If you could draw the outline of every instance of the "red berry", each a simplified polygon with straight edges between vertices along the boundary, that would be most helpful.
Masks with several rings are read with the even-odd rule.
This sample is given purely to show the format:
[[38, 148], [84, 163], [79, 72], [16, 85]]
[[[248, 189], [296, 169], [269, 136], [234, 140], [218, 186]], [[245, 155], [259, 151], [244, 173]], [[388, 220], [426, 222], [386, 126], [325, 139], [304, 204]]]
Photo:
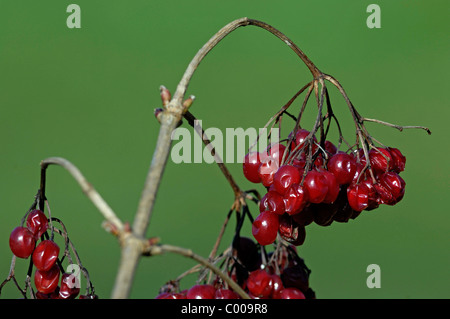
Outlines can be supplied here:
[[378, 195], [376, 190], [371, 179], [367, 179], [360, 182], [361, 184], [365, 184], [367, 187], [369, 191], [368, 196], [369, 201], [368, 202], [368, 207], [364, 210], [371, 210], [377, 208], [379, 205]]
[[266, 298], [270, 296], [272, 292], [273, 286], [272, 277], [267, 271], [262, 269], [259, 269], [254, 271], [250, 272], [249, 276], [246, 281], [247, 287], [250, 293], [254, 296], [260, 298]]
[[280, 299], [306, 299], [305, 294], [304, 296], [303, 292], [298, 289], [294, 288], [285, 288], [280, 294]]
[[35, 285], [37, 290], [41, 292], [41, 293], [48, 294], [54, 291], [58, 286], [60, 271], [58, 265], [55, 264], [54, 266], [47, 271], [42, 271], [38, 269], [36, 270], [34, 278]]
[[337, 147], [331, 142], [327, 140], [326, 140], [324, 144], [325, 152], [326, 150], [329, 155], [333, 155], [337, 153]]
[[48, 227], [48, 222], [47, 218], [43, 212], [39, 210], [32, 210], [27, 217], [26, 224], [28, 229], [32, 232], [35, 237], [36, 241], [37, 240], [44, 234]]
[[285, 212], [290, 215], [294, 215], [300, 213], [304, 209], [308, 202], [309, 197], [305, 187], [298, 184], [293, 184], [286, 192], [283, 197], [285, 209]]
[[258, 152], [249, 152], [244, 158], [243, 167], [243, 171], [244, 175], [247, 179], [248, 180], [253, 183], [260, 183], [261, 179], [258, 171], [261, 164], [263, 154]]
[[351, 208], [356, 211], [360, 212], [365, 209], [369, 206], [369, 193], [370, 191], [366, 184], [361, 184], [363, 183], [357, 184], [356, 183], [348, 186], [347, 191], [348, 201]]
[[297, 167], [290, 165], [282, 165], [277, 171], [274, 176], [273, 185], [275, 189], [279, 194], [283, 195], [293, 184], [297, 184], [300, 182], [301, 178], [300, 172]]
[[[405, 187], [406, 183], [405, 182], [397, 173], [393, 172], [389, 172], [382, 174], [379, 178], [379, 184], [382, 186], [391, 193], [393, 200], [392, 199], [392, 204], [398, 203], [403, 197], [405, 192]], [[389, 204], [391, 203], [387, 203], [385, 204]]]
[[334, 174], [328, 171], [324, 170], [321, 171], [325, 177], [327, 181], [328, 189], [327, 194], [324, 199], [323, 202], [329, 204], [335, 202], [338, 196], [340, 189], [340, 187]]
[[310, 203], [320, 203], [324, 200], [327, 195], [328, 191], [328, 183], [327, 179], [323, 173], [318, 171], [313, 170], [313, 171], [308, 172], [306, 176], [304, 181], [304, 185], [307, 191], [309, 198]]
[[217, 289], [215, 293], [214, 299], [240, 299], [239, 295], [233, 291], [228, 289]]
[[394, 172], [399, 173], [403, 171], [404, 171], [405, 168], [406, 158], [400, 151], [399, 149], [395, 148], [388, 147], [387, 149], [390, 153], [392, 158], [392, 168]]
[[16, 257], [23, 258], [28, 258], [32, 253], [35, 247], [35, 239], [33, 234], [28, 228], [19, 226], [14, 228], [10, 235], [9, 242], [10, 248], [12, 252]]
[[268, 156], [277, 162], [279, 168], [280, 165], [281, 167], [282, 162], [286, 147], [282, 144], [278, 143], [274, 143], [276, 144], [270, 146], [267, 148], [267, 152]]
[[327, 165], [329, 171], [335, 175], [337, 182], [341, 185], [345, 185], [350, 184], [354, 177], [357, 168], [355, 159], [353, 156], [346, 153], [337, 153], [330, 158]]
[[291, 244], [297, 246], [301, 245], [304, 243], [306, 235], [305, 227], [296, 223], [292, 216], [288, 215], [289, 214], [285, 214], [279, 217], [279, 228], [278, 230], [282, 238]]
[[267, 187], [270, 187], [273, 183], [274, 176], [277, 171], [279, 167], [278, 160], [270, 157], [269, 157], [263, 161], [260, 166], [258, 171], [262, 184]]
[[260, 202], [260, 212], [267, 211], [280, 215], [282, 215], [285, 211], [285, 205], [283, 199], [283, 197], [278, 193], [274, 191], [268, 191], [263, 197]]
[[186, 296], [184, 294], [178, 293], [171, 293], [165, 292], [158, 295], [157, 295], [155, 299], [186, 299]]
[[33, 253], [32, 257], [33, 263], [36, 267], [38, 269], [43, 271], [47, 271], [54, 266], [58, 257], [60, 249], [58, 245], [54, 242], [50, 240], [44, 240], [36, 247]]
[[[308, 136], [311, 132], [305, 129], [299, 129], [296, 133], [295, 138], [292, 144], [291, 143], [291, 148], [293, 151], [296, 147], [296, 149], [299, 150], [304, 146], [304, 148], [303, 149], [303, 153], [305, 153], [309, 152], [309, 146], [310, 145], [303, 146]], [[312, 154], [314, 154], [315, 153], [317, 149], [317, 145], [313, 143], [317, 143], [317, 139], [314, 135], [313, 137]]]
[[271, 298], [274, 299], [281, 299], [281, 297], [280, 295], [284, 287], [281, 279], [279, 275], [273, 274], [272, 276], [271, 274], [272, 280], [272, 289]]
[[279, 224], [279, 216], [270, 212], [267, 211], [260, 213], [254, 221], [252, 225], [252, 233], [254, 237], [260, 245], [268, 245], [274, 242], [276, 238], [278, 230]]
[[214, 299], [216, 290], [213, 285], [205, 284], [201, 285], [199, 284], [193, 286], [188, 290], [186, 295], [186, 299]]
[[378, 148], [376, 149], [371, 149], [369, 152], [369, 156], [371, 167], [376, 175], [377, 174], [378, 174], [386, 172], [392, 169], [393, 167], [393, 160], [391, 154], [387, 149], [382, 148]]
[[61, 277], [61, 283], [59, 291], [59, 298], [62, 299], [73, 299], [77, 297], [80, 291], [79, 283], [75, 276], [69, 273], [64, 273]]

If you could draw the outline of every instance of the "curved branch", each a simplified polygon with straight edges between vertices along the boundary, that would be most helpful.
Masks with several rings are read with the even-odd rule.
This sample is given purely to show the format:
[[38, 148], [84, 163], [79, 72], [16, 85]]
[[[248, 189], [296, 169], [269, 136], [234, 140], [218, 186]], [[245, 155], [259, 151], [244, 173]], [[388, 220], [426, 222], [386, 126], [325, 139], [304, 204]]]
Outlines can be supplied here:
[[179, 247], [165, 244], [166, 245], [155, 245], [149, 246], [146, 252], [150, 255], [157, 255], [161, 254], [165, 252], [170, 252], [178, 254], [192, 259], [198, 262], [202, 265], [208, 268], [215, 274], [225, 281], [232, 290], [238, 294], [241, 298], [246, 299], [250, 299], [247, 293], [234, 281], [227, 275], [222, 272], [221, 270], [206, 259], [196, 254], [189, 249]]
[[83, 192], [91, 201], [95, 205], [99, 211], [104, 217], [109, 222], [120, 231], [123, 230], [123, 224], [111, 208], [101, 196], [95, 189], [86, 179], [83, 175], [78, 168], [69, 161], [63, 158], [57, 157], [51, 157], [41, 161], [41, 191], [40, 193], [41, 199], [45, 199], [45, 191], [46, 171], [49, 165], [57, 165], [62, 167], [68, 171], [80, 186]]

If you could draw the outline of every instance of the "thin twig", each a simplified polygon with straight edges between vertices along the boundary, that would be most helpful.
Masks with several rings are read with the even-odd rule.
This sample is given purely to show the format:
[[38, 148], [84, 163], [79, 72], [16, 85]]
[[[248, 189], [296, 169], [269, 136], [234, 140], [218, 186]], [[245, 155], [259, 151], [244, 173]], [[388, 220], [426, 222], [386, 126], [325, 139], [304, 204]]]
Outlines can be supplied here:
[[81, 188], [83, 192], [91, 201], [96, 207], [103, 216], [108, 221], [112, 224], [119, 230], [123, 230], [123, 224], [111, 208], [101, 196], [95, 189], [86, 179], [83, 175], [78, 168], [69, 161], [63, 158], [57, 157], [53, 157], [45, 159], [41, 162], [41, 196], [45, 197], [45, 181], [46, 171], [49, 165], [57, 165], [62, 167], [68, 171], [77, 182]]

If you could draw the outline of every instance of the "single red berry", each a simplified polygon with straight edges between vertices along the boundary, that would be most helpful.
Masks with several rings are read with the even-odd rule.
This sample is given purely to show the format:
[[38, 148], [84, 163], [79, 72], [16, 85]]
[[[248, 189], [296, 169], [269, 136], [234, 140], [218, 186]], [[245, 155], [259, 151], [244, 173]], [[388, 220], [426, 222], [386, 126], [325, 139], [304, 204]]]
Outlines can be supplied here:
[[364, 210], [372, 210], [379, 207], [378, 193], [377, 192], [374, 186], [372, 179], [368, 178], [369, 179], [364, 180], [359, 183], [364, 184], [367, 186], [369, 192], [368, 193], [368, 207]]
[[156, 296], [155, 299], [186, 299], [186, 296], [184, 294], [178, 293], [173, 293], [165, 292]]
[[387, 149], [390, 153], [392, 158], [393, 164], [393, 171], [397, 173], [403, 172], [405, 168], [406, 158], [401, 152], [400, 150], [396, 148], [388, 147]]
[[35, 247], [35, 239], [33, 233], [26, 227], [19, 226], [14, 228], [10, 235], [9, 242], [10, 248], [12, 252], [16, 257], [23, 258], [28, 258], [32, 253]]
[[37, 240], [44, 234], [48, 227], [48, 222], [47, 218], [44, 213], [40, 210], [32, 210], [27, 217], [26, 224], [28, 229], [32, 232], [35, 237], [36, 241]]
[[269, 157], [274, 160], [276, 160], [278, 167], [281, 166], [283, 158], [286, 148], [287, 147], [282, 144], [278, 143], [275, 143], [267, 148], [267, 152], [268, 156]]
[[290, 215], [294, 215], [300, 213], [304, 209], [308, 202], [309, 197], [307, 192], [306, 187], [298, 184], [293, 184], [286, 192], [283, 197], [285, 212]]
[[371, 167], [373, 170], [375, 174], [381, 174], [388, 171], [392, 170], [393, 166], [393, 160], [391, 154], [387, 149], [383, 148], [379, 148], [375, 149], [376, 148], [369, 150], [369, 156]]
[[335, 175], [338, 184], [342, 185], [346, 185], [351, 183], [355, 175], [356, 169], [357, 169], [356, 162], [355, 158], [351, 155], [342, 152], [334, 155], [329, 159], [327, 166], [329, 171]]
[[250, 272], [249, 276], [246, 281], [249, 292], [254, 296], [260, 298], [266, 298], [270, 296], [272, 292], [273, 286], [272, 277], [265, 269], [259, 269], [254, 271]]
[[260, 207], [260, 212], [267, 211], [280, 215], [282, 215], [285, 211], [285, 205], [283, 199], [283, 197], [278, 193], [274, 191], [268, 191], [263, 197], [260, 202], [259, 209]]
[[[367, 174], [368, 170], [364, 171], [364, 173], [362, 172], [365, 166], [365, 164], [358, 162], [356, 162], [356, 168], [355, 173], [353, 177], [352, 182], [358, 182], [364, 179], [368, 176]], [[360, 176], [361, 174], [361, 178]]]
[[[387, 172], [379, 176], [379, 184], [389, 191], [391, 194], [393, 199], [392, 204], [396, 204], [397, 203], [403, 198], [405, 191], [405, 187], [406, 183], [405, 182], [397, 173], [393, 172]], [[385, 203], [388, 204], [390, 203]]]
[[254, 221], [252, 225], [252, 233], [257, 242], [261, 245], [267, 245], [272, 244], [275, 240], [277, 235], [279, 224], [279, 216], [270, 212], [266, 211], [259, 214]]
[[325, 170], [320, 171], [322, 172], [322, 173], [325, 177], [327, 181], [328, 189], [327, 194], [324, 199], [322, 203], [330, 204], [336, 201], [337, 198], [339, 194], [340, 188], [340, 186], [336, 178], [333, 173], [330, 172]]
[[275, 189], [279, 194], [283, 195], [293, 184], [297, 184], [300, 182], [301, 178], [300, 172], [298, 168], [294, 166], [290, 165], [282, 165], [277, 171], [274, 176], [273, 185]]
[[62, 299], [75, 299], [78, 295], [80, 291], [80, 282], [79, 284], [77, 277], [72, 274], [68, 273], [64, 273], [61, 277], [61, 282], [59, 292], [59, 298]]
[[286, 241], [295, 246], [301, 245], [305, 242], [306, 232], [305, 227], [296, 223], [293, 217], [287, 214], [285, 214], [279, 217], [279, 228], [278, 230], [281, 237]]
[[216, 290], [213, 285], [208, 284], [204, 284], [202, 285], [198, 284], [193, 286], [188, 290], [186, 295], [186, 299], [214, 299]]
[[247, 179], [248, 180], [253, 183], [260, 183], [261, 179], [259, 175], [259, 171], [258, 171], [262, 161], [264, 154], [263, 153], [255, 152], [249, 152], [244, 158], [243, 167], [243, 171], [244, 175]]
[[369, 193], [370, 191], [366, 184], [361, 184], [363, 183], [357, 184], [356, 183], [348, 186], [347, 191], [347, 195], [349, 204], [352, 209], [359, 212], [369, 207]]
[[36, 267], [38, 269], [43, 271], [47, 271], [54, 266], [58, 257], [60, 249], [58, 245], [54, 241], [48, 240], [43, 240], [35, 249], [32, 256], [33, 263]]
[[[291, 149], [293, 150], [295, 149], [300, 150], [304, 145], [303, 151], [305, 153], [309, 152], [309, 147], [308, 145], [304, 146], [305, 141], [306, 141], [310, 133], [311, 132], [305, 129], [298, 129], [296, 133], [295, 138], [292, 144], [291, 145]], [[313, 138], [312, 153], [313, 155], [316, 151], [318, 147], [315, 143], [317, 143], [317, 139], [314, 135]]]
[[271, 274], [272, 280], [272, 287], [271, 298], [274, 299], [281, 299], [281, 297], [280, 295], [284, 287], [281, 279], [279, 275], [273, 274], [272, 276]]
[[36, 297], [36, 299], [60, 299], [59, 294], [59, 287], [55, 287], [57, 288], [52, 292], [48, 294], [43, 293], [39, 291], [37, 291], [35, 295]]
[[260, 166], [258, 171], [261, 181], [264, 186], [269, 187], [273, 184], [274, 176], [277, 171], [279, 167], [278, 160], [270, 157], [269, 157], [263, 161]]
[[286, 288], [282, 290], [280, 294], [280, 299], [306, 299], [305, 294], [304, 296], [303, 292], [298, 289], [294, 288]]
[[228, 289], [224, 289], [220, 288], [221, 289], [217, 289], [215, 293], [214, 299], [240, 299], [239, 295], [233, 291]]
[[307, 191], [309, 198], [310, 203], [320, 203], [324, 200], [327, 195], [328, 191], [328, 183], [327, 179], [323, 173], [318, 171], [313, 170], [308, 172], [306, 176], [304, 181], [304, 185]]
[[325, 152], [326, 150], [329, 155], [333, 155], [337, 153], [337, 147], [330, 141], [326, 140], [324, 144]]
[[59, 265], [55, 265], [47, 271], [42, 271], [38, 269], [36, 270], [34, 278], [35, 285], [37, 290], [45, 294], [48, 294], [53, 292], [58, 286], [60, 274], [60, 270], [58, 266]]

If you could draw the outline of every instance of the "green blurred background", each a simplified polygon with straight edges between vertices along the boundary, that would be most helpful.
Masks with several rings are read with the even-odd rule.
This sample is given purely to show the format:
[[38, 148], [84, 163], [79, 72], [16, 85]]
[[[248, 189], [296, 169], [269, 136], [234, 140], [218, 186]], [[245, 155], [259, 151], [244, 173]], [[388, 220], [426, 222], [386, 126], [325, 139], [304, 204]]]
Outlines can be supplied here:
[[[7, 277], [11, 256], [8, 243], [9, 232], [18, 224], [33, 200], [39, 185], [39, 164], [42, 159], [53, 156], [66, 157], [78, 167], [124, 221], [132, 221], [152, 156], [159, 127], [152, 110], [160, 106], [159, 85], [165, 85], [173, 92], [192, 57], [213, 34], [230, 21], [245, 16], [264, 21], [274, 26], [293, 40], [321, 70], [338, 78], [362, 115], [404, 125], [423, 125], [432, 128], [432, 136], [418, 130], [397, 131], [391, 128], [369, 123], [368, 128], [378, 140], [400, 149], [407, 157], [406, 171], [401, 174], [407, 184], [405, 199], [394, 207], [384, 206], [345, 224], [334, 223], [330, 227], [308, 226], [306, 242], [298, 250], [311, 270], [311, 285], [319, 298], [450, 298], [449, 253], [448, 164], [449, 110], [448, 106], [449, 40], [449, 1], [376, 1], [381, 8], [381, 29], [369, 29], [366, 24], [368, 1], [134, 1], [75, 1], [81, 8], [81, 29], [67, 29], [66, 22], [68, 1], [26, 1], [0, 0], [0, 203], [0, 280]], [[247, 26], [232, 33], [208, 55], [195, 74], [187, 92], [198, 97], [191, 110], [206, 127], [231, 128], [261, 127], [311, 77], [308, 70], [288, 47], [265, 30]], [[216, 165], [207, 164], [175, 164], [168, 161], [147, 236], [161, 236], [162, 242], [189, 248], [204, 256], [209, 254], [233, 199], [232, 192]], [[68, 174], [61, 167], [49, 167], [47, 193], [53, 215], [63, 220], [100, 297], [108, 298], [112, 289], [120, 255], [117, 241], [101, 228], [102, 217]], [[175, 254], [144, 259], [140, 262], [131, 294], [131, 298], [153, 298], [161, 285], [195, 264]], [[343, 99], [329, 86], [336, 111], [347, 137], [353, 141], [353, 124]], [[368, 289], [366, 267], [373, 263], [381, 266], [381, 289]], [[243, 178], [239, 163], [228, 166], [243, 189], [254, 187]], [[16, 268], [17, 279], [23, 283], [28, 262], [19, 259]], [[3, 290], [2, 298], [20, 297], [10, 282]], [[222, 247], [228, 246], [234, 226], [231, 222]], [[307, 113], [302, 123], [313, 126], [313, 111]], [[186, 278], [182, 287], [188, 287], [196, 278]], [[248, 224], [243, 233], [250, 234]]]

